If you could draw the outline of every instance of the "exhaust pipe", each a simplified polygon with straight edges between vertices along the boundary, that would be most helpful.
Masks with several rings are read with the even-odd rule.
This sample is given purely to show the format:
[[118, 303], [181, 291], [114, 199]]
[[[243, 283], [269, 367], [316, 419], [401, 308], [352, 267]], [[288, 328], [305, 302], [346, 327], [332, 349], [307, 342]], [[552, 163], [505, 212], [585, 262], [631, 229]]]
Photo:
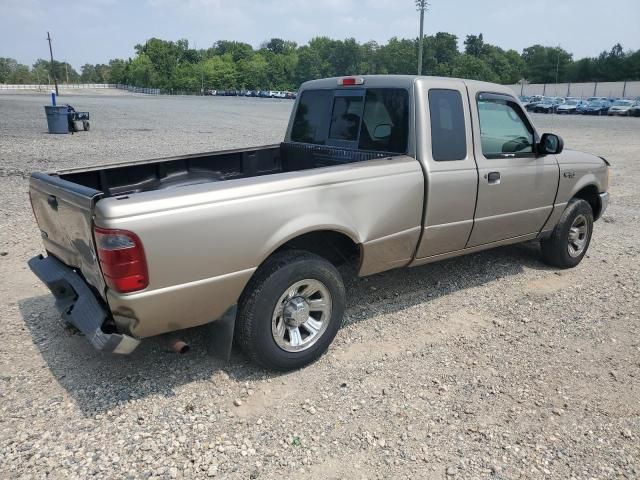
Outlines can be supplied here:
[[174, 353], [181, 354], [185, 354], [190, 350], [190, 346], [186, 343], [179, 339], [175, 338], [169, 340], [167, 346], [169, 351]]

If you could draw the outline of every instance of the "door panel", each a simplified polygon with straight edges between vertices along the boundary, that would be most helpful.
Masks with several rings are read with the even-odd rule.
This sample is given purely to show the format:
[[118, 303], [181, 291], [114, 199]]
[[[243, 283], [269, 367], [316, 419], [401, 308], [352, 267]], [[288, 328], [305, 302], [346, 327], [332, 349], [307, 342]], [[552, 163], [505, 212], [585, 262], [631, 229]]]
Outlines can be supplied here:
[[[416, 254], [416, 259], [442, 254], [463, 249], [471, 232], [477, 191], [478, 175], [474, 155], [470, 112], [466, 87], [463, 81], [440, 81], [436, 79], [420, 80], [416, 84], [416, 105], [426, 105], [425, 109], [416, 109], [416, 125], [422, 126], [422, 130], [416, 132], [419, 159], [426, 172], [424, 226], [422, 238]], [[463, 114], [455, 116], [455, 112], [461, 109]]]
[[[472, 247], [483, 244], [537, 232], [542, 228], [552, 209], [557, 190], [559, 170], [555, 156], [536, 156], [532, 151], [531, 145], [537, 141], [538, 135], [515, 99], [505, 103], [500, 103], [500, 97], [508, 99], [507, 95], [488, 95], [496, 100], [498, 108], [478, 110], [475, 103], [472, 109], [474, 134], [477, 139], [475, 149], [479, 177], [477, 202], [473, 230], [466, 247]], [[476, 102], [479, 91], [470, 86], [471, 101]], [[529, 131], [529, 135], [522, 129], [523, 124]], [[505, 122], [504, 128], [499, 122]]]

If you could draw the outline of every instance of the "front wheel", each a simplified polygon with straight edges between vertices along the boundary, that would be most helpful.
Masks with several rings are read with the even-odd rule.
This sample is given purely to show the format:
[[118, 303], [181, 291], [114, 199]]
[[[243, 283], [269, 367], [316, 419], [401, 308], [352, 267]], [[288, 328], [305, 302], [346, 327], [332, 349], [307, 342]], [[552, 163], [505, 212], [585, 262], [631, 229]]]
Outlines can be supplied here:
[[236, 327], [236, 339], [246, 355], [259, 364], [269, 369], [284, 371], [300, 368], [316, 360], [327, 350], [341, 325], [345, 306], [345, 293], [343, 281], [337, 269], [324, 258], [308, 252], [292, 250], [275, 254], [260, 267], [246, 288], [239, 302], [239, 309]]
[[593, 229], [593, 212], [589, 203], [581, 199], [573, 199], [569, 203], [549, 238], [541, 241], [541, 248], [543, 260], [550, 265], [564, 269], [576, 267], [581, 261], [586, 253], [590, 243]]

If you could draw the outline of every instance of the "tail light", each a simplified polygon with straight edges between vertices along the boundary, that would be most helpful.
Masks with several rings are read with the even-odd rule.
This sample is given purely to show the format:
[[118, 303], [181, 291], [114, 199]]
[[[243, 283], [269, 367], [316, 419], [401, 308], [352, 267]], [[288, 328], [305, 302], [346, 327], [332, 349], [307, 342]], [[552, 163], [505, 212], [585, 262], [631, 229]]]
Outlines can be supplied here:
[[143, 246], [138, 236], [131, 232], [123, 230], [107, 229], [96, 227], [94, 229], [97, 252], [101, 267], [107, 286], [122, 294], [141, 290], [147, 287], [149, 283], [147, 266]]

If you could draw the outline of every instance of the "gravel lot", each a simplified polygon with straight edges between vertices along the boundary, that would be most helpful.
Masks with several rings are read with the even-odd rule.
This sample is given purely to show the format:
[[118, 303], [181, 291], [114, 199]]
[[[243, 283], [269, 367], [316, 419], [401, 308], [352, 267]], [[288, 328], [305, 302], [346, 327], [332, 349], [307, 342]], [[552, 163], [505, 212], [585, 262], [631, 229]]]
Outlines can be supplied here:
[[539, 262], [537, 244], [512, 246], [413, 269], [349, 280], [347, 321], [327, 355], [305, 370], [277, 376], [257, 369], [236, 351], [227, 365], [207, 355], [207, 328], [189, 330], [183, 337], [194, 347], [186, 356], [168, 354], [157, 340], [146, 340], [131, 357], [100, 355], [80, 336], [63, 327], [48, 292], [27, 269], [25, 262], [42, 249], [27, 199], [28, 174], [33, 171], [279, 142], [293, 102], [283, 100], [85, 95], [60, 99], [92, 114], [92, 132], [65, 136], [47, 136], [43, 108], [47, 96], [2, 94], [0, 102], [0, 474], [1, 478], [328, 478], [494, 478], [640, 478], [640, 470], [640, 172], [640, 118], [534, 116], [539, 128], [561, 134], [569, 147], [604, 155], [613, 163], [610, 209], [597, 225], [588, 257], [572, 271], [556, 271]]

